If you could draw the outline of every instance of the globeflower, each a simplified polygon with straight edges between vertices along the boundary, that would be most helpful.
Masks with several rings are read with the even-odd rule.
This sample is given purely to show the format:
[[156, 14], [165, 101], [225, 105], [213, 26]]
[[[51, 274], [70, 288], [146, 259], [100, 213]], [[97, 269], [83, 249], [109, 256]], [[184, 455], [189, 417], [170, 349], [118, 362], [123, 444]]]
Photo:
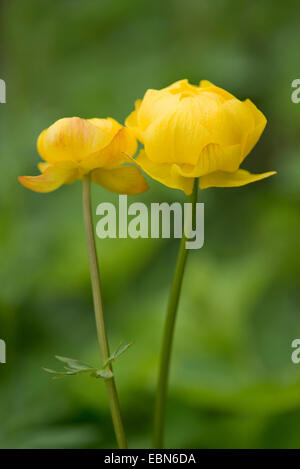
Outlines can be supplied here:
[[151, 177], [169, 187], [183, 190], [188, 195], [192, 193], [195, 177], [200, 179], [200, 188], [241, 186], [273, 175], [276, 172], [267, 172], [260, 174], [252, 174], [239, 167], [260, 138], [267, 121], [262, 112], [248, 99], [241, 101], [228, 92], [205, 80], [200, 82], [200, 86], [191, 85], [187, 80], [181, 80], [161, 90], [148, 90], [142, 100], [136, 101], [135, 109], [127, 118], [126, 125], [133, 130], [136, 136], [145, 146], [134, 161]]
[[132, 131], [124, 127], [112, 118], [102, 119], [97, 118], [91, 119], [82, 119], [78, 117], [60, 119], [40, 134], [37, 143], [38, 152], [44, 161], [37, 165], [42, 174], [35, 176], [20, 176], [19, 180], [22, 185], [36, 192], [49, 192], [55, 190], [64, 184], [70, 184], [90, 173], [91, 181], [99, 184], [109, 190], [123, 194], [136, 194], [146, 191], [148, 187], [138, 167], [122, 164], [128, 162], [128, 156], [133, 156], [137, 148], [137, 143]]
[[[201, 81], [199, 86], [193, 86], [186, 80], [181, 80], [161, 90], [148, 90], [142, 100], [136, 101], [135, 110], [127, 117], [126, 124], [144, 146], [135, 161], [144, 171], [154, 179], [169, 187], [179, 189], [185, 192], [192, 207], [189, 223], [191, 227], [197, 203], [198, 185], [202, 189], [210, 187], [237, 187], [272, 176], [276, 172], [267, 172], [260, 174], [253, 174], [240, 167], [259, 139], [266, 125], [266, 119], [262, 112], [248, 99], [241, 101], [228, 92], [207, 81]], [[159, 449], [164, 447], [164, 432], [169, 370], [176, 319], [187, 258], [187, 251], [185, 245], [186, 235], [183, 235], [179, 249], [174, 276], [169, 298], [163, 336], [158, 377], [154, 415], [154, 448]]]
[[135, 166], [122, 164], [128, 162], [137, 150], [137, 141], [132, 131], [111, 118], [103, 119], [82, 119], [78, 117], [60, 119], [40, 134], [37, 144], [38, 151], [43, 160], [38, 166], [41, 172], [40, 176], [20, 176], [19, 180], [23, 186], [37, 192], [49, 192], [55, 190], [64, 184], [69, 184], [79, 179], [82, 180], [82, 194], [84, 219], [95, 315], [97, 334], [102, 361], [102, 367], [98, 369], [77, 360], [56, 356], [68, 366], [61, 372], [44, 369], [57, 376], [74, 375], [80, 373], [87, 373], [96, 378], [103, 378], [106, 384], [110, 409], [116, 438], [119, 448], [127, 448], [127, 441], [120, 409], [120, 405], [112, 366], [112, 362], [129, 347], [129, 344], [118, 349], [111, 355], [109, 346], [102, 301], [102, 295], [99, 272], [99, 266], [94, 233], [91, 199], [91, 182], [95, 182], [112, 191], [122, 194], [137, 194], [149, 189], [139, 169]]

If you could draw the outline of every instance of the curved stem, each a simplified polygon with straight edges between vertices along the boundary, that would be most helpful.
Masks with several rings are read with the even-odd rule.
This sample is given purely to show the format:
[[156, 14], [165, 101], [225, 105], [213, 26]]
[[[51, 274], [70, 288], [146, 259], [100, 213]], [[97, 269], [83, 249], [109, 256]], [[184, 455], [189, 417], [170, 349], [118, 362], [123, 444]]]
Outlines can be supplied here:
[[[185, 234], [183, 234], [180, 245], [174, 277], [169, 300], [165, 325], [160, 360], [160, 364], [156, 397], [154, 419], [154, 434], [153, 447], [157, 449], [162, 449], [164, 444], [164, 429], [165, 423], [166, 403], [171, 353], [175, 327], [177, 311], [179, 302], [183, 277], [187, 258], [188, 250], [185, 248], [186, 238]], [[194, 182], [194, 186], [192, 194], [188, 198], [188, 202], [193, 204], [193, 208], [192, 212], [194, 215], [194, 210], [196, 205], [198, 189], [198, 177]]]
[[[105, 323], [101, 294], [101, 290], [99, 270], [93, 227], [91, 205], [91, 199], [90, 176], [86, 175], [83, 179], [83, 206], [85, 227], [91, 278], [95, 316], [99, 346], [103, 363], [108, 359], [110, 355]], [[117, 391], [114, 378], [114, 377], [106, 380], [107, 391], [108, 395], [111, 414], [117, 441], [120, 449], [127, 449], [127, 443], [123, 425]]]

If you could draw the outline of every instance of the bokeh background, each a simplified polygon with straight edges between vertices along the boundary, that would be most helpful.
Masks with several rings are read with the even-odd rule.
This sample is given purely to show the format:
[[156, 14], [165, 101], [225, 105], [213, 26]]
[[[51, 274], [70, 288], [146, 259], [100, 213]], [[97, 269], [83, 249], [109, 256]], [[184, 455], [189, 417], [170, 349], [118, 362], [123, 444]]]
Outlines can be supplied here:
[[[7, 104], [0, 105], [0, 150], [1, 154], [0, 193], [0, 337], [7, 342], [7, 365], [0, 364], [0, 447], [5, 448], [114, 448], [115, 444], [103, 381], [84, 377], [72, 377], [54, 381], [41, 367], [58, 368], [54, 354], [81, 359], [96, 365], [99, 361], [82, 216], [80, 182], [48, 195], [40, 195], [26, 190], [17, 183], [17, 175], [35, 174], [38, 157], [35, 144], [39, 132], [60, 117], [78, 115], [82, 117], [112, 116], [123, 122], [138, 97], [142, 97], [147, 88], [161, 88], [178, 79], [187, 78], [195, 84], [204, 77], [229, 90], [241, 99], [251, 98], [268, 118], [268, 125], [259, 143], [243, 166], [255, 172], [278, 170], [278, 176], [237, 189], [209, 189], [200, 193], [199, 201], [205, 202], [205, 245], [200, 251], [190, 253], [178, 318], [171, 374], [166, 435], [168, 448], [300, 448], [300, 367], [291, 362], [291, 340], [300, 337], [299, 256], [300, 105], [291, 103], [291, 81], [299, 77], [299, 47], [300, 5], [298, 1], [182, 0], [59, 0], [1, 0], [0, 54], [2, 79], [7, 82]], [[178, 240], [126, 240], [98, 240], [105, 305], [111, 348], [115, 349], [120, 341], [135, 343], [116, 363], [115, 370], [129, 442], [132, 448], [150, 447], [155, 384], [163, 322]], [[184, 194], [150, 181], [152, 188], [138, 199], [147, 202], [184, 200]], [[117, 201], [117, 196], [99, 187], [93, 187], [94, 206], [102, 201]]]

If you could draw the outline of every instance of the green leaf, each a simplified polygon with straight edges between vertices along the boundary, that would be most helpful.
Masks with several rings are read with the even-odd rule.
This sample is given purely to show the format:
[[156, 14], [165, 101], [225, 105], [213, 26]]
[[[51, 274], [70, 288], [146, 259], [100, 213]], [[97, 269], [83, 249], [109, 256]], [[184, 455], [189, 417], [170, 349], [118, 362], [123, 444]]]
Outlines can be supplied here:
[[95, 368], [81, 361], [70, 358], [59, 356], [55, 356], [55, 358], [64, 363], [67, 365], [69, 369], [81, 371], [86, 370], [86, 371], [91, 370], [92, 370]]
[[103, 368], [105, 368], [113, 362], [121, 355], [131, 346], [133, 345], [133, 342], [130, 343], [123, 346], [121, 342], [120, 344], [114, 353], [108, 358], [104, 364]]
[[133, 345], [133, 342], [131, 342], [123, 346], [122, 345], [121, 343], [115, 352], [115, 359], [119, 357], [121, 355], [126, 351], [127, 351], [127, 349]]
[[84, 373], [89, 373], [91, 377], [109, 379], [113, 377], [113, 373], [106, 366], [100, 369], [93, 367], [81, 361], [65, 357], [57, 356], [55, 357], [60, 361], [68, 365], [64, 367], [64, 371], [58, 371], [47, 368], [43, 368], [43, 370], [53, 375], [53, 378], [56, 379], [68, 376], [74, 375], [78, 375]]
[[66, 365], [64, 367], [64, 371], [57, 371], [47, 368], [42, 368], [47, 372], [53, 375], [54, 380], [55, 379], [67, 376], [80, 374], [83, 373], [89, 373], [91, 377], [107, 379], [111, 379], [113, 377], [113, 373], [108, 366], [114, 361], [128, 349], [133, 343], [130, 343], [123, 346], [120, 344], [116, 350], [108, 359], [104, 364], [102, 368], [98, 369], [78, 360], [66, 357], [58, 356], [56, 354], [55, 358]]
[[57, 371], [51, 369], [45, 368], [43, 368], [43, 370], [55, 376], [53, 376], [54, 379], [61, 378], [65, 376], [72, 375], [76, 374], [76, 371], [67, 371], [63, 372]]
[[47, 372], [51, 374], [57, 374], [60, 373], [56, 371], [51, 369], [45, 368], [43, 367], [42, 369]]

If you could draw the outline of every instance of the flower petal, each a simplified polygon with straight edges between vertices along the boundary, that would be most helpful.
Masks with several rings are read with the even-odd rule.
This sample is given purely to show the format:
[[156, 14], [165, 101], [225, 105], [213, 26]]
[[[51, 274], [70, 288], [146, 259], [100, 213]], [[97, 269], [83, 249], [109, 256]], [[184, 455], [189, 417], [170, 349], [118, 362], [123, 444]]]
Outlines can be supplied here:
[[135, 110], [131, 112], [125, 121], [125, 125], [133, 131], [135, 136], [139, 140], [143, 143], [142, 137], [142, 133], [138, 123], [138, 113], [142, 100], [137, 100], [135, 103]]
[[71, 183], [79, 177], [79, 172], [78, 168], [75, 164], [70, 162], [71, 163], [58, 163], [53, 165], [49, 165], [46, 169], [44, 166], [44, 170], [42, 174], [38, 176], [20, 176], [18, 179], [21, 184], [25, 187], [36, 192], [40, 192], [44, 193], [54, 191], [62, 185], [66, 183]]
[[41, 133], [38, 139], [37, 146], [39, 153], [44, 160], [50, 163], [55, 163], [65, 161], [71, 161], [78, 162], [93, 153], [100, 150], [109, 143], [113, 136], [107, 129], [101, 128], [90, 121], [76, 117], [71, 118], [64, 118], [59, 120]]
[[236, 99], [232, 94], [222, 88], [219, 87], [215, 85], [211, 82], [207, 80], [201, 80], [199, 84], [201, 90], [217, 94], [223, 98], [225, 100]]
[[166, 89], [161, 90], [157, 90], [149, 89], [146, 93], [142, 101], [138, 106], [137, 111], [137, 122], [141, 132], [142, 137], [143, 134], [152, 122], [166, 114], [174, 111], [179, 102], [179, 96], [171, 93]]
[[49, 163], [43, 162], [39, 162], [38, 164], [38, 168], [42, 174], [43, 173], [44, 173], [46, 169], [50, 167], [51, 166], [53, 166]]
[[154, 179], [169, 187], [182, 190], [188, 195], [192, 193], [194, 178], [189, 178], [183, 177], [177, 172], [172, 169], [174, 165], [166, 164], [162, 164], [156, 163], [150, 160], [147, 156], [144, 150], [141, 150], [138, 156], [134, 161], [135, 163], [143, 169], [145, 173], [152, 177]]
[[221, 88], [217, 87], [207, 80], [200, 81], [200, 89], [204, 92], [209, 92], [216, 95], [217, 94], [227, 101], [216, 116], [210, 112], [208, 124], [210, 123], [212, 131], [216, 139], [216, 143], [224, 143], [231, 144], [239, 142], [242, 144], [242, 157], [239, 163], [248, 155], [259, 139], [266, 125], [267, 121], [263, 113], [248, 99], [241, 101], [236, 98], [231, 94]]
[[92, 123], [94, 125], [101, 130], [104, 134], [103, 146], [107, 146], [108, 144], [116, 134], [123, 126], [118, 122], [114, 119], [109, 117], [110, 118], [96, 118], [88, 119], [88, 122]]
[[243, 151], [243, 160], [247, 156], [256, 144], [265, 128], [267, 120], [263, 113], [251, 102], [248, 98], [244, 103], [251, 111], [254, 118], [255, 124], [255, 128], [248, 134]]
[[237, 172], [231, 173], [219, 171], [200, 177], [200, 188], [203, 189], [210, 187], [237, 187], [245, 185], [259, 180], [264, 179], [277, 173], [274, 171], [272, 171], [259, 174], [252, 174], [245, 170], [239, 169]]
[[239, 166], [239, 162], [241, 158], [241, 145], [222, 146], [215, 144], [208, 144], [202, 151], [196, 165], [189, 165], [185, 164], [179, 165], [173, 165], [174, 171], [177, 171], [181, 175], [185, 177], [199, 177], [217, 171], [228, 171], [233, 172], [237, 170]]
[[170, 93], [175, 94], [181, 93], [191, 95], [198, 94], [199, 88], [196, 86], [189, 83], [188, 79], [183, 79], [176, 82], [175, 82], [164, 89], [164, 90], [168, 90]]
[[127, 161], [125, 153], [130, 156], [134, 155], [137, 149], [137, 142], [132, 130], [125, 127], [121, 127], [111, 141], [106, 147], [84, 159], [80, 164], [84, 171], [90, 171], [99, 168], [111, 169], [119, 166], [123, 163]]
[[92, 181], [113, 192], [120, 194], [125, 194], [132, 195], [141, 193], [146, 191], [149, 187], [146, 182], [146, 181], [138, 168], [134, 166], [121, 166], [121, 167], [114, 169], [109, 170], [105, 169], [97, 169], [93, 171], [91, 177]]
[[209, 129], [213, 135], [215, 143], [226, 145], [243, 144], [248, 136], [255, 128], [255, 120], [252, 112], [247, 104], [236, 99], [232, 99], [227, 101], [219, 107], [219, 109], [217, 113], [210, 118], [209, 123]]
[[201, 151], [206, 145], [212, 141], [210, 133], [201, 123], [202, 112], [201, 108], [194, 102], [193, 98], [184, 98], [177, 106], [175, 111], [163, 115], [152, 123], [144, 134], [144, 142], [146, 154], [152, 161], [156, 161], [160, 163], [177, 163], [196, 164]]

